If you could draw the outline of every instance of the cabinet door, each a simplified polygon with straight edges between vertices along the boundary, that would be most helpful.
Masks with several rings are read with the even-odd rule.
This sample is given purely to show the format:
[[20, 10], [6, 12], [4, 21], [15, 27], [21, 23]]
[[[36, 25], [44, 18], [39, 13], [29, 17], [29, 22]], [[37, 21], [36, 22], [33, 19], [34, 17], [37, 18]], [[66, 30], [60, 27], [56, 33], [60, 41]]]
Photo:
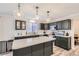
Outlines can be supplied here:
[[46, 24], [47, 26], [46, 30], [50, 30], [50, 24]]
[[45, 30], [45, 26], [42, 22], [40, 25], [40, 29], [43, 30]]
[[62, 22], [61, 21], [57, 22], [57, 23], [56, 27], [57, 25], [57, 30], [61, 30], [62, 29], [61, 25], [62, 27]]
[[67, 30], [71, 29], [71, 20], [65, 20], [63, 21], [62, 22], [62, 28], [63, 30]]
[[56, 46], [60, 46], [61, 44], [61, 38], [57, 37], [56, 36], [55, 44]]
[[43, 50], [43, 44], [40, 44], [32, 46], [32, 55], [35, 56], [43, 56], [44, 55]]
[[6, 42], [4, 40], [2, 43], [2, 53], [5, 53], [6, 51]]
[[53, 52], [53, 48], [52, 50], [53, 46], [52, 42], [46, 42], [44, 46], [45, 46], [44, 49], [44, 55], [46, 56], [50, 56]]
[[[64, 40], [61, 41], [63, 42], [62, 45], [64, 46], [61, 46], [65, 49], [69, 50], [71, 47], [71, 39], [69, 38], [64, 38]], [[63, 39], [63, 38], [62, 38], [62, 39]]]
[[2, 42], [0, 42], [0, 55], [2, 52]]
[[40, 29], [43, 30], [49, 30], [50, 28], [50, 24], [46, 23], [41, 23], [40, 25]]
[[68, 50], [71, 48], [71, 39], [69, 38], [60, 37], [56, 37], [55, 45], [57, 46], [65, 49]]
[[24, 48], [13, 50], [13, 56], [31, 56], [31, 47], [28, 47]]

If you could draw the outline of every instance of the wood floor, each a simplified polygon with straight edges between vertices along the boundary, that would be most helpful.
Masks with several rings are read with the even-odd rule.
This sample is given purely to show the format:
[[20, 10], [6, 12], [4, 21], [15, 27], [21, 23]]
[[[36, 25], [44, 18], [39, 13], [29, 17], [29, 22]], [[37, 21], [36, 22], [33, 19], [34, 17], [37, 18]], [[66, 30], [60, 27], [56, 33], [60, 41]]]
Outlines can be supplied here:
[[[74, 47], [76, 48], [69, 50], [65, 50], [61, 48], [54, 46], [53, 51], [55, 53], [50, 56], [79, 56], [79, 45], [78, 45], [76, 46]], [[13, 52], [8, 52], [10, 53], [2, 54], [0, 56], [13, 56]]]
[[76, 48], [69, 50], [65, 50], [61, 48], [54, 46], [53, 52], [55, 53], [51, 56], [79, 56], [79, 45], [78, 45], [76, 46], [74, 47]]

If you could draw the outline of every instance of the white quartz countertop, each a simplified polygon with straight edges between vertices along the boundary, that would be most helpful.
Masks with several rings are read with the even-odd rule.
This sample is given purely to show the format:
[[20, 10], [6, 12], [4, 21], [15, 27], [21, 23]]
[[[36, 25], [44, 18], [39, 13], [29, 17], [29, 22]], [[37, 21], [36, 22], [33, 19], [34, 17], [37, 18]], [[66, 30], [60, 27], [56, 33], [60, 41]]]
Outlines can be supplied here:
[[24, 39], [14, 40], [13, 42], [12, 49], [18, 49], [22, 48], [27, 47], [38, 44], [51, 41], [55, 40], [55, 38], [43, 36], [42, 37], [30, 38]]
[[7, 40], [0, 40], [1, 41], [6, 41], [13, 40], [15, 39], [11, 39]]
[[60, 35], [54, 35], [60, 37], [64, 37], [67, 38], [72, 36], [68, 36]]

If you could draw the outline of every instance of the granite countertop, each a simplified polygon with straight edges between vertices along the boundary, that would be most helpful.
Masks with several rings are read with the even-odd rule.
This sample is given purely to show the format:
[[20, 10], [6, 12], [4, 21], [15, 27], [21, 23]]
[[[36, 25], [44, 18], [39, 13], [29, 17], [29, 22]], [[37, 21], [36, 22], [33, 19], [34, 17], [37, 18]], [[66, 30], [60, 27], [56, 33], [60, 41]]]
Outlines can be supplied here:
[[18, 49], [31, 46], [34, 45], [46, 42], [55, 40], [55, 38], [43, 36], [42, 37], [30, 38], [17, 40], [15, 40], [14, 39], [12, 49], [15, 50], [13, 49]]

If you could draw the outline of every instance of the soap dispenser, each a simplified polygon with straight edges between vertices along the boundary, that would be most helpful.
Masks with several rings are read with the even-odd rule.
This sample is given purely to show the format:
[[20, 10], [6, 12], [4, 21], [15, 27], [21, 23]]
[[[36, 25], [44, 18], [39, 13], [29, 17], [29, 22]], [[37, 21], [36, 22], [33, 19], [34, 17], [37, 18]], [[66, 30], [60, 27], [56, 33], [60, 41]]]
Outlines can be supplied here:
[[67, 31], [66, 36], [69, 36], [69, 33]]

